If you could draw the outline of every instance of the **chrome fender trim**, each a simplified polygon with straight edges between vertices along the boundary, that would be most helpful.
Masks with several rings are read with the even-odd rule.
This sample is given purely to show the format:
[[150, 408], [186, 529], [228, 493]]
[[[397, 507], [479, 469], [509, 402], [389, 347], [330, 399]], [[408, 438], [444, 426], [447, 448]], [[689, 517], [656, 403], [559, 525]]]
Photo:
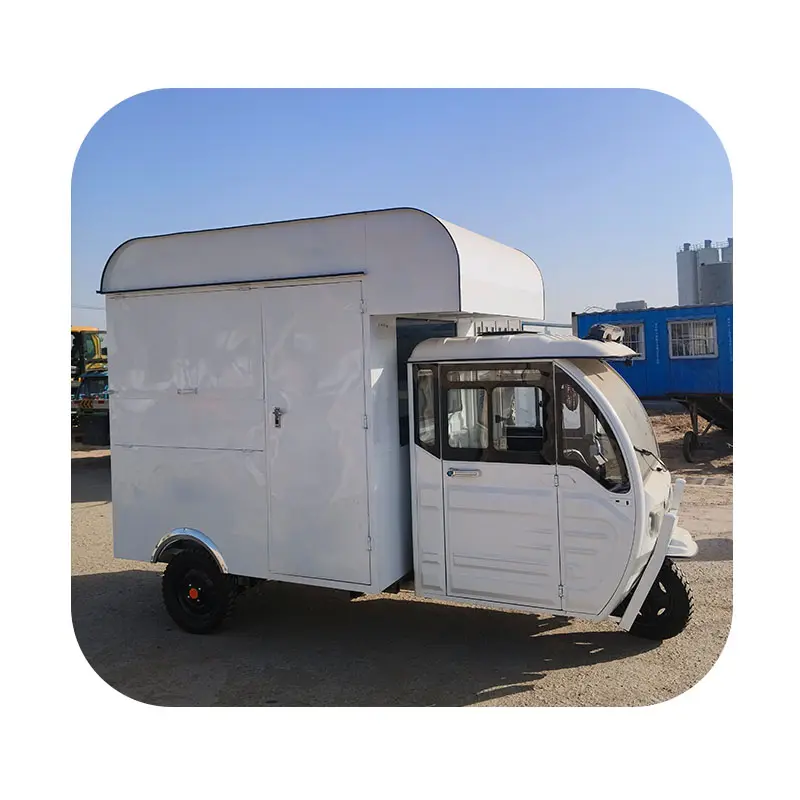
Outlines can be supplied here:
[[182, 541], [191, 541], [203, 547], [214, 557], [222, 573], [227, 574], [229, 570], [218, 548], [210, 538], [200, 531], [189, 528], [177, 528], [164, 535], [154, 549], [151, 558], [151, 563], [158, 563], [163, 553], [172, 545]]

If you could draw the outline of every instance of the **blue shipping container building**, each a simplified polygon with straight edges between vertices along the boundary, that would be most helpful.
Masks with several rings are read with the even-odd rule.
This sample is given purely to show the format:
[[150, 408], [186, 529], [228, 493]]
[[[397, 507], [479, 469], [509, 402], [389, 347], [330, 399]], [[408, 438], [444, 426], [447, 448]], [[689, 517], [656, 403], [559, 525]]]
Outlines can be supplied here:
[[639, 353], [629, 366], [620, 364], [617, 369], [641, 399], [656, 400], [681, 397], [724, 396], [733, 397], [733, 345], [732, 304], [701, 306], [678, 306], [626, 311], [610, 311], [573, 314], [573, 333], [584, 338], [593, 324], [606, 323], [621, 326], [625, 334], [624, 343]]

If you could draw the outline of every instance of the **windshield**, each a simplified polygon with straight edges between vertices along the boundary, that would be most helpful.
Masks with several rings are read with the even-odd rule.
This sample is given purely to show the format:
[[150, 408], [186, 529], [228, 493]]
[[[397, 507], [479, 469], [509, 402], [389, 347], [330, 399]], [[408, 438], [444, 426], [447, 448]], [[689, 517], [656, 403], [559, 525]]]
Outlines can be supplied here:
[[663, 468], [653, 456], [643, 454], [640, 450], [648, 450], [660, 459], [660, 450], [647, 413], [638, 397], [619, 373], [605, 362], [591, 359], [577, 359], [569, 363], [579, 369], [586, 378], [592, 384], [607, 398], [627, 430], [633, 444], [637, 449], [637, 457], [643, 477], [646, 478], [650, 471]]

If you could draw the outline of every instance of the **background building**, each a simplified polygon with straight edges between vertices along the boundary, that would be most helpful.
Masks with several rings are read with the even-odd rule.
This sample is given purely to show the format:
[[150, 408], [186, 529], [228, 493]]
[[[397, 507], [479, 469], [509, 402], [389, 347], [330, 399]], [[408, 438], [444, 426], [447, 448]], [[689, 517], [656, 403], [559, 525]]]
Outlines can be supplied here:
[[726, 243], [706, 240], [701, 244], [684, 243], [677, 254], [678, 302], [679, 306], [708, 305], [733, 302], [732, 277], [733, 240], [730, 236]]

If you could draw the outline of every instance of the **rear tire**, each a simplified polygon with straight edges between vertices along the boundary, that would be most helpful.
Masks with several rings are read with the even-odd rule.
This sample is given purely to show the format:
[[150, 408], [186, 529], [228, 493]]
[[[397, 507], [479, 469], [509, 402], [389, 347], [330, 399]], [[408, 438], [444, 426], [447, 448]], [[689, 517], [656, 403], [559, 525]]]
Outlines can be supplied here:
[[643, 638], [659, 641], [674, 637], [683, 631], [690, 620], [693, 612], [693, 596], [684, 575], [675, 563], [669, 558], [665, 558], [664, 563], [631, 628], [630, 633]]
[[213, 557], [207, 551], [194, 548], [180, 552], [171, 558], [162, 577], [162, 596], [168, 613], [178, 626], [189, 633], [204, 634], [214, 631], [232, 613], [237, 593], [237, 586], [232, 576], [222, 573]]

